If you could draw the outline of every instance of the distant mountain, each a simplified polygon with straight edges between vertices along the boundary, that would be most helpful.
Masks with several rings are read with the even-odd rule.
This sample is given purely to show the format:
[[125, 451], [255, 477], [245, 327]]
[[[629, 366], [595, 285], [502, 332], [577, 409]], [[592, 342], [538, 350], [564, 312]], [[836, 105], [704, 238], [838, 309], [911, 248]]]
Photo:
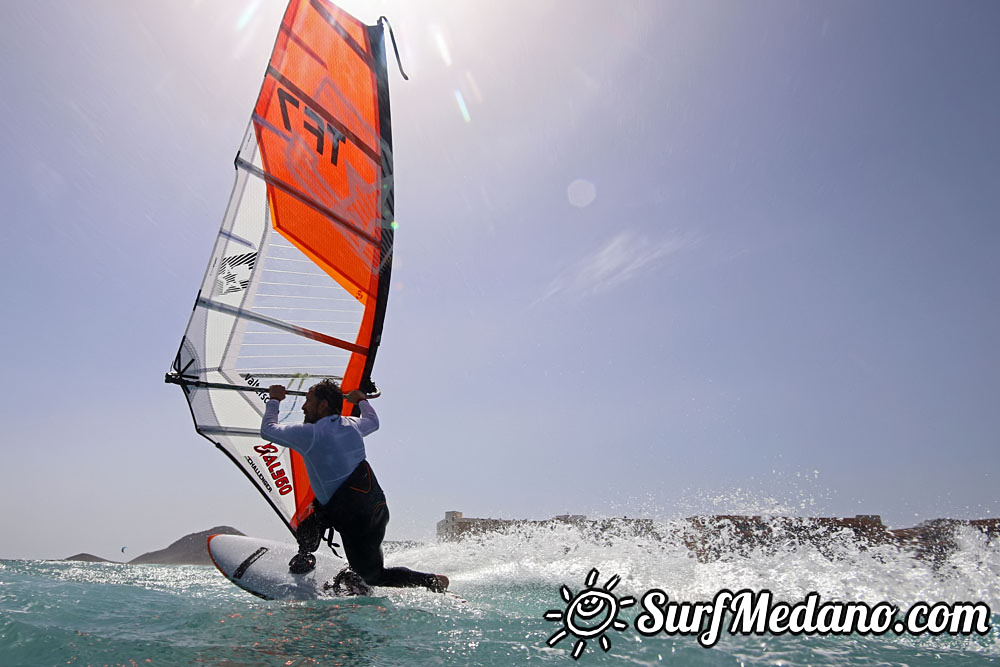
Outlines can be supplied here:
[[82, 553], [63, 559], [67, 561], [100, 562], [113, 562], [100, 557], [87, 553]]
[[[131, 560], [129, 564], [206, 565], [212, 565], [207, 549], [207, 540], [210, 535], [219, 534], [244, 535], [240, 530], [227, 526], [219, 526], [208, 530], [188, 535], [176, 541], [164, 549], [143, 554]], [[80, 553], [64, 559], [66, 561], [100, 562], [115, 562], [87, 553]]]
[[218, 526], [205, 531], [187, 535], [176, 541], [164, 549], [143, 554], [131, 560], [129, 564], [201, 565], [212, 565], [207, 549], [207, 540], [210, 535], [217, 534], [245, 535], [240, 530], [227, 526]]

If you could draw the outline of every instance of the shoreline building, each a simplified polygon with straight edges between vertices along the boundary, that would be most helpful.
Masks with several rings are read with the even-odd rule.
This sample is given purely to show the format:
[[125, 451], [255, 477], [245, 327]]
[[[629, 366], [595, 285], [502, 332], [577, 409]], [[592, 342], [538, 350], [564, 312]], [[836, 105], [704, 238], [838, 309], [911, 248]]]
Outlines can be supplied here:
[[580, 525], [586, 521], [586, 517], [582, 515], [560, 515], [547, 520], [502, 519], [465, 517], [461, 511], [446, 511], [444, 519], [437, 523], [437, 539], [445, 541], [451, 541], [460, 539], [468, 535], [502, 531], [511, 527], [533, 525], [549, 525], [556, 522]]

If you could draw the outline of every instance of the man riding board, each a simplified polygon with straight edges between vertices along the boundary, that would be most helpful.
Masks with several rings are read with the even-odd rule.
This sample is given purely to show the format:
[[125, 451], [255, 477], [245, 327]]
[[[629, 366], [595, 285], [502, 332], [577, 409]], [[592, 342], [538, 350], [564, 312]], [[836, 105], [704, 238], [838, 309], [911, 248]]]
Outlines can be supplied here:
[[[279, 403], [287, 396], [283, 385], [271, 385], [261, 427], [261, 436], [269, 442], [296, 450], [303, 458], [315, 497], [313, 513], [300, 523], [296, 532], [300, 552], [289, 562], [290, 573], [299, 574], [311, 571], [315, 566], [315, 553], [328, 527], [338, 531], [350, 567], [369, 585], [393, 587], [424, 587], [437, 592], [444, 592], [450, 583], [447, 576], [417, 572], [404, 567], [385, 568], [381, 547], [389, 517], [385, 496], [367, 460], [363, 438], [379, 428], [379, 420], [364, 391], [354, 390], [344, 395], [336, 381], [325, 380], [309, 388], [303, 407], [304, 424], [278, 424]], [[340, 415], [344, 399], [360, 408], [360, 417]]]

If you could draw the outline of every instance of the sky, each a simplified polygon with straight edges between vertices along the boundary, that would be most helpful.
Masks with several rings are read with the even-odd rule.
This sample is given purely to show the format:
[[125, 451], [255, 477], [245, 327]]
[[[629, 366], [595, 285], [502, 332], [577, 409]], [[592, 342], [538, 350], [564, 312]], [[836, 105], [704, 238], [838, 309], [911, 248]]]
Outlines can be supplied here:
[[[990, 0], [930, 1], [514, 0], [505, 3], [355, 0], [342, 6], [370, 24], [384, 13], [393, 25], [407, 82], [390, 63], [398, 231], [388, 312], [375, 373], [381, 429], [367, 439], [367, 451], [390, 501], [389, 539], [433, 539], [435, 523], [450, 509], [479, 517], [539, 519], [565, 513], [669, 519], [701, 514], [880, 515], [890, 527], [908, 527], [928, 519], [997, 517], [1000, 468], [1000, 68], [1000, 5]], [[163, 382], [187, 323], [234, 181], [233, 161], [261, 83], [284, 4], [278, 0], [89, 0], [81, 2], [38, 1], [7, 6], [0, 28], [0, 191], [5, 239], [0, 244], [0, 340], [4, 356], [0, 558], [62, 558], [82, 551], [115, 559], [162, 548], [186, 534], [225, 524], [260, 537], [291, 538], [281, 521], [229, 460], [195, 432], [181, 390]]]

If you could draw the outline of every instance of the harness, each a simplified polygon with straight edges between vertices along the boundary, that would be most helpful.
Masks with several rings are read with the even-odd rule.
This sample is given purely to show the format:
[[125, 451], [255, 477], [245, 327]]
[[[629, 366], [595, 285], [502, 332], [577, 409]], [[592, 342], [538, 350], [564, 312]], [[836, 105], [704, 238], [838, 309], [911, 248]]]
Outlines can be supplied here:
[[325, 540], [325, 541], [332, 552], [336, 557], [341, 558], [341, 556], [334, 547], [341, 547], [340, 543], [333, 542], [334, 538], [335, 530], [332, 526], [327, 527], [324, 535], [321, 539]]
[[325, 542], [336, 557], [341, 558], [335, 547], [341, 547], [340, 543], [334, 542], [336, 529], [334, 528], [333, 509], [339, 505], [346, 504], [348, 494], [352, 492], [366, 495], [371, 492], [374, 486], [373, 482], [374, 474], [367, 460], [363, 460], [337, 490], [325, 505], [320, 505], [318, 501], [314, 501], [314, 510], [322, 521], [325, 526], [324, 530], [321, 534], [321, 540]]

